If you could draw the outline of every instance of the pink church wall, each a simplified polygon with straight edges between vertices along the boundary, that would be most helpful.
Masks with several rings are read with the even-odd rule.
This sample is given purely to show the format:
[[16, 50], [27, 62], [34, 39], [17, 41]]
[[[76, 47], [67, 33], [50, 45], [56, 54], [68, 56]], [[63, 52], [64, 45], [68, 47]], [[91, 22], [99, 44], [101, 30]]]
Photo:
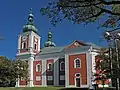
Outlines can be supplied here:
[[[81, 77], [81, 79], [82, 83], [80, 84], [85, 85], [87, 84], [87, 71], [86, 58], [86, 54], [78, 54], [76, 55], [70, 55], [69, 58], [69, 84], [71, 85], [75, 85], [75, 75], [76, 73], [80, 73]], [[81, 60], [81, 68], [74, 68], [74, 61], [77, 57], [78, 58]]]
[[[42, 81], [42, 74], [41, 76], [42, 72], [42, 61], [34, 61], [33, 64], [33, 81], [34, 85], [41, 85]], [[36, 65], [39, 64], [40, 64], [41, 67], [40, 70], [41, 68], [40, 72], [36, 72]], [[36, 76], [40, 76], [41, 78], [41, 80], [40, 81], [36, 81]]]

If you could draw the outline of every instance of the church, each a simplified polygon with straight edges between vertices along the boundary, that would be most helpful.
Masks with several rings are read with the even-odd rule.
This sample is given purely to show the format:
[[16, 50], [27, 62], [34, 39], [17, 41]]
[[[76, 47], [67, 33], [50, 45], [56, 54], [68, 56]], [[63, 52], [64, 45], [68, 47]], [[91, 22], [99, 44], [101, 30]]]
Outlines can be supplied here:
[[[93, 83], [92, 79], [93, 77], [92, 73], [95, 72], [95, 58], [98, 53], [96, 52], [101, 48], [91, 43], [87, 43], [76, 40], [68, 45], [63, 46], [59, 47], [55, 45], [54, 41], [52, 41], [52, 32], [48, 32], [48, 38], [44, 45], [45, 46], [41, 48], [41, 37], [38, 32], [37, 28], [35, 27], [34, 20], [34, 16], [32, 12], [30, 11], [28, 18], [27, 25], [26, 23], [23, 27], [23, 30], [18, 37], [18, 46], [16, 55], [16, 59], [24, 60], [28, 62], [29, 68], [28, 66], [29, 76], [29, 83], [27, 83], [28, 88], [29, 87], [34, 87], [49, 86], [55, 86], [74, 87], [89, 87], [91, 83]], [[25, 80], [23, 79], [19, 79], [16, 83], [16, 87], [24, 87], [26, 84]]]

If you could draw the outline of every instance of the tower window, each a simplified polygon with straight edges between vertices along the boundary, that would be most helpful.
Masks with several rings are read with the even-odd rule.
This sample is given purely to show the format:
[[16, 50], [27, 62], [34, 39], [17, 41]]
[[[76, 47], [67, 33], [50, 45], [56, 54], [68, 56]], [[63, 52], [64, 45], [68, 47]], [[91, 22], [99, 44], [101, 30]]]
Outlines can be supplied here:
[[36, 51], [37, 47], [37, 44], [34, 44], [34, 48]]
[[22, 45], [22, 49], [25, 49], [26, 47], [26, 42], [23, 42]]

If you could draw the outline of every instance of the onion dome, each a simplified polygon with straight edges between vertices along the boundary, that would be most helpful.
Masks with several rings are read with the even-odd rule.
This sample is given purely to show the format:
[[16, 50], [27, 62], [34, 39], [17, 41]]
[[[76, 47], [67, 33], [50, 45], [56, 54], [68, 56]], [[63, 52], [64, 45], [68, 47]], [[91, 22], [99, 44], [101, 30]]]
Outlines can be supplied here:
[[45, 43], [44, 46], [47, 47], [55, 47], [56, 46], [54, 42], [52, 42], [52, 32], [48, 32], [48, 39]]
[[27, 24], [23, 26], [23, 32], [32, 31], [37, 32], [38, 31], [36, 27], [34, 25], [34, 16], [32, 12], [32, 10], [31, 8], [28, 16], [28, 23]]

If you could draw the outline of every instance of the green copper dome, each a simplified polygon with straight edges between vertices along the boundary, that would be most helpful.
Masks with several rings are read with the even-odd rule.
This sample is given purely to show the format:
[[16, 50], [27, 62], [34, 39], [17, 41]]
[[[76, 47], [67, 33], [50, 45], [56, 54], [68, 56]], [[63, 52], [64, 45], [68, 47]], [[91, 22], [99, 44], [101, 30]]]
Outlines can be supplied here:
[[28, 23], [27, 24], [23, 26], [23, 32], [32, 31], [37, 32], [38, 31], [36, 27], [34, 25], [34, 16], [32, 12], [32, 10], [31, 8], [28, 16]]
[[54, 42], [52, 42], [52, 32], [48, 32], [48, 39], [45, 43], [44, 46], [47, 47], [55, 47], [56, 46]]

